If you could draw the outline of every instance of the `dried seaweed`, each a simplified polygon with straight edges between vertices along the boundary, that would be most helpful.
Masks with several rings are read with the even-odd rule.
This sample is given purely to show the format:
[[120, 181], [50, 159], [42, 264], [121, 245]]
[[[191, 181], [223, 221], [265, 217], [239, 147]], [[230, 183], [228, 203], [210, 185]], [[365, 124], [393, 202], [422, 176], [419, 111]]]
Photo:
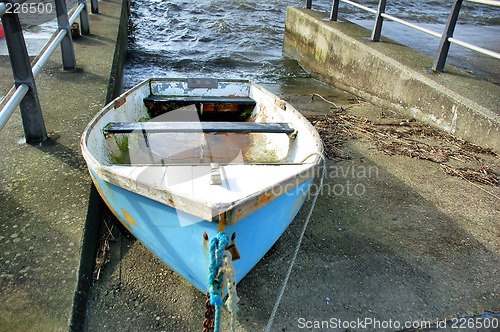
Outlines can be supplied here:
[[483, 165], [476, 169], [468, 167], [458, 168], [454, 168], [450, 166], [445, 164], [441, 164], [442, 169], [445, 173], [453, 176], [457, 176], [463, 179], [468, 181], [480, 183], [493, 186], [499, 186], [499, 181], [495, 174], [486, 166]]
[[[381, 112], [381, 121], [374, 122], [365, 117], [359, 117], [348, 113], [342, 108], [314, 93], [314, 96], [318, 96], [336, 107], [329, 114], [308, 116], [309, 121], [315, 126], [324, 142], [325, 156], [332, 160], [353, 159], [344, 146], [346, 141], [353, 138], [367, 140], [374, 143], [378, 150], [388, 155], [396, 155], [425, 160], [440, 164], [445, 173], [472, 182], [493, 186], [499, 186], [498, 175], [485, 164], [482, 156], [490, 156], [498, 159], [497, 153], [468, 142], [453, 135], [420, 123], [412, 119], [387, 119], [385, 113]], [[458, 161], [463, 163], [472, 162], [481, 164], [478, 168], [464, 167], [455, 167], [450, 165], [450, 161]]]
[[356, 136], [355, 134], [349, 132], [349, 130], [343, 126], [342, 122], [339, 118], [326, 115], [320, 116], [308, 116], [308, 120], [313, 124], [322, 138], [326, 157], [331, 160], [347, 160], [352, 158], [348, 151], [344, 147], [344, 145], [347, 140]]
[[99, 246], [97, 252], [93, 274], [93, 282], [99, 280], [101, 271], [106, 265], [109, 262], [110, 250], [109, 242], [114, 239], [112, 232], [113, 230], [113, 226], [111, 220], [108, 215], [108, 218], [103, 218], [103, 223], [106, 229], [103, 234], [99, 242]]

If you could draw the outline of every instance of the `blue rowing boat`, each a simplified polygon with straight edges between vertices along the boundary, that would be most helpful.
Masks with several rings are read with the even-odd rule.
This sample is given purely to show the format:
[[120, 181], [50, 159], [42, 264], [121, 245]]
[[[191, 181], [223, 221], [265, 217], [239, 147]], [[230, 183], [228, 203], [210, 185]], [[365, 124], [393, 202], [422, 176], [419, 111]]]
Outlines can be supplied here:
[[139, 241], [164, 263], [204, 294], [207, 290], [208, 267], [210, 262], [210, 241], [223, 231], [231, 238], [236, 282], [240, 281], [257, 263], [278, 239], [292, 221], [301, 207], [308, 193], [323, 152], [320, 137], [312, 125], [292, 106], [259, 85], [247, 81], [233, 80], [220, 81], [209, 79], [149, 79], [129, 90], [104, 107], [87, 126], [81, 138], [81, 149], [92, 179], [101, 196], [115, 216]]

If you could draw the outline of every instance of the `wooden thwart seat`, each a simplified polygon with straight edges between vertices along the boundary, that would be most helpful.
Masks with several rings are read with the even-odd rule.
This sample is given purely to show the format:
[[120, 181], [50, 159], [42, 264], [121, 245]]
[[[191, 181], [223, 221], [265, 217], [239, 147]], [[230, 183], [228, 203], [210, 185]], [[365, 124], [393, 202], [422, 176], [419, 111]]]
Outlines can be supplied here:
[[122, 134], [136, 132], [156, 133], [175, 132], [182, 132], [229, 133], [283, 133], [290, 134], [295, 131], [288, 123], [278, 122], [261, 123], [259, 122], [151, 122], [111, 122], [103, 128], [104, 135], [111, 134]]
[[[243, 97], [191, 96], [156, 96], [152, 95], [143, 99], [144, 103], [151, 117], [156, 117], [156, 116], [178, 110], [191, 110], [196, 109], [201, 120], [204, 121], [233, 121], [235, 122], [247, 120], [256, 105], [256, 101], [248, 97]], [[185, 108], [192, 105], [192, 108]]]
[[231, 104], [246, 105], [251, 106], [257, 104], [253, 99], [246, 97], [201, 97], [191, 96], [171, 97], [155, 96], [145, 97], [144, 100], [145, 103], [158, 103], [171, 102], [194, 103], [222, 104]]

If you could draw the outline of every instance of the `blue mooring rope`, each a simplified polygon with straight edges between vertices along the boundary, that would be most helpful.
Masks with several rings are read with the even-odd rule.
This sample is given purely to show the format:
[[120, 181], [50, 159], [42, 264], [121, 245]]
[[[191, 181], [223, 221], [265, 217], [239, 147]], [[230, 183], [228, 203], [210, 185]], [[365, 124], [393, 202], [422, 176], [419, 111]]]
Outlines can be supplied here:
[[220, 309], [222, 305], [222, 298], [223, 274], [219, 274], [219, 270], [223, 265], [223, 254], [229, 239], [225, 232], [219, 232], [216, 237], [212, 238], [210, 242], [209, 252], [210, 254], [210, 261], [208, 275], [207, 288], [210, 295], [210, 303], [215, 306], [214, 332], [218, 332], [220, 327]]

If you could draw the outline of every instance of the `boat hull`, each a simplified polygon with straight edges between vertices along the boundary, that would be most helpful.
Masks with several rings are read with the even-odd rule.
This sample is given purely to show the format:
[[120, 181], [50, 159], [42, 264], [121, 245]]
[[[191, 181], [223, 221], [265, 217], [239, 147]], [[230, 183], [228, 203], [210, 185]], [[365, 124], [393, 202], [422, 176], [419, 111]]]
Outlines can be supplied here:
[[[203, 293], [207, 291], [206, 283], [208, 274], [209, 254], [208, 248], [210, 239], [216, 236], [219, 225], [181, 211], [159, 202], [112, 184], [98, 177], [96, 171], [90, 168], [90, 173], [93, 181], [100, 194], [112, 212], [129, 231], [149, 250], [164, 263]], [[295, 187], [238, 222], [224, 227], [228, 236], [236, 232], [236, 245], [241, 256], [240, 260], [235, 261], [235, 276], [238, 283], [253, 268], [284, 232], [299, 211], [309, 191], [313, 179], [311, 178]], [[204, 231], [208, 234], [208, 242], [203, 237]]]
[[[291, 105], [264, 88], [251, 82], [237, 80], [211, 81], [207, 85], [187, 79], [149, 79], [124, 93], [103, 108], [88, 125], [81, 138], [82, 154], [87, 163], [92, 179], [105, 202], [120, 221], [143, 245], [169, 267], [202, 292], [206, 292], [209, 260], [209, 241], [214, 238], [219, 230], [224, 230], [230, 238], [236, 232], [235, 244], [242, 258], [235, 261], [236, 282], [242, 280], [279, 238], [289, 225], [303, 204], [322, 156], [321, 139], [312, 125]], [[181, 127], [172, 124], [182, 119], [183, 133], [171, 133], [172, 128]], [[242, 101], [250, 106], [235, 110], [231, 107]], [[116, 128], [131, 128], [142, 125], [142, 130], [128, 130], [116, 132]], [[214, 126], [215, 133], [204, 133], [202, 129]], [[263, 130], [258, 133], [246, 133], [244, 128]], [[147, 124], [156, 128], [153, 132], [143, 127]], [[294, 132], [282, 131], [285, 126]], [[280, 123], [278, 132], [274, 129]], [[209, 240], [203, 237], [205, 231]]]

